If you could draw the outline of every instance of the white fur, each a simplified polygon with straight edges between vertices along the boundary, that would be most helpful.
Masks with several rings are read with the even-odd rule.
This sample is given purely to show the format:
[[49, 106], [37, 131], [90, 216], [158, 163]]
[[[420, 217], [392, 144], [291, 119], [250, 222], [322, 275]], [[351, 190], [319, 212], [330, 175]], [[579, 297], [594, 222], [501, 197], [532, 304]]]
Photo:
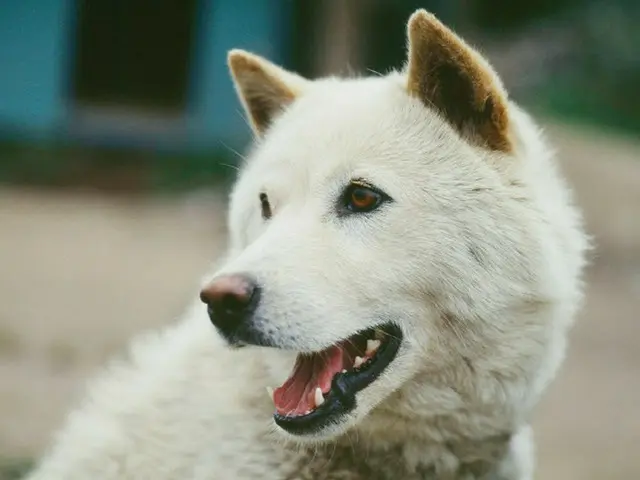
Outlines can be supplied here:
[[[469, 144], [433, 111], [406, 93], [404, 74], [395, 73], [382, 78], [326, 79], [310, 82], [303, 94], [281, 115], [253, 150], [232, 192], [230, 210], [230, 249], [223, 265], [206, 278], [225, 272], [251, 272], [264, 286], [259, 312], [262, 331], [284, 348], [297, 351], [319, 350], [385, 319], [397, 320], [405, 335], [400, 352], [381, 378], [357, 395], [358, 406], [346, 422], [311, 439], [290, 438], [277, 429], [271, 417], [273, 408], [264, 387], [282, 384], [294, 363], [294, 351], [260, 348], [228, 349], [217, 335], [199, 301], [177, 325], [138, 340], [133, 346], [130, 360], [113, 365], [105, 375], [95, 381], [83, 406], [76, 410], [30, 480], [191, 479], [266, 479], [477, 478], [532, 480], [533, 460], [530, 421], [532, 411], [562, 361], [568, 329], [581, 300], [581, 275], [587, 243], [578, 214], [546, 144], [530, 118], [513, 104], [509, 106], [515, 154], [496, 154]], [[368, 217], [337, 217], [334, 206], [346, 182], [360, 176], [387, 192], [395, 201]], [[258, 194], [264, 190], [272, 201], [273, 219], [262, 220]], [[471, 468], [484, 460], [491, 467], [485, 474]]]

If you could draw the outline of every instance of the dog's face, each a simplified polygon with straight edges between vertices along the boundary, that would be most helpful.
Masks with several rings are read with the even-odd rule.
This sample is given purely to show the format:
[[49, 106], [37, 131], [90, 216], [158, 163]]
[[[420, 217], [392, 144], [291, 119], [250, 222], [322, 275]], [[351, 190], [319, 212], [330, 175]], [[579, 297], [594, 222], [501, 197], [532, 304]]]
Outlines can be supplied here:
[[[528, 214], [506, 183], [504, 173], [513, 157], [505, 95], [496, 77], [480, 57], [430, 15], [418, 11], [409, 22], [410, 51], [407, 72], [367, 79], [306, 81], [246, 52], [231, 52], [230, 62], [236, 85], [260, 140], [241, 172], [231, 198], [229, 258], [202, 293], [214, 323], [232, 345], [251, 344], [300, 352], [290, 378], [273, 393], [276, 408], [275, 421], [284, 431], [302, 438], [326, 438], [340, 433], [357, 422], [420, 371], [446, 366], [455, 355], [473, 357], [488, 346], [475, 343], [487, 338], [509, 340], [521, 326], [499, 316], [538, 281], [534, 267], [540, 250], [528, 231]], [[474, 339], [459, 333], [473, 330]]]

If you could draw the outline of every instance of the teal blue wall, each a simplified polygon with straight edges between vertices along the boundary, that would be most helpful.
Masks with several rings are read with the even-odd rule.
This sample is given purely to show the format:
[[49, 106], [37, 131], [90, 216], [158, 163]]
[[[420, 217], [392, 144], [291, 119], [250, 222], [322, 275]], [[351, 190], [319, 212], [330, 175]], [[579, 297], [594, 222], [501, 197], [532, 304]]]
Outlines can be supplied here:
[[[0, 137], [24, 135], [30, 138], [49, 137], [64, 138], [67, 102], [72, 67], [75, 0], [0, 0]], [[285, 62], [285, 42], [288, 37], [288, 0], [200, 0], [191, 65], [189, 104], [186, 114], [189, 128], [186, 143], [180, 142], [180, 147], [216, 147], [222, 142], [237, 144], [249, 139], [249, 131], [241, 115], [241, 110], [231, 83], [226, 64], [227, 51], [234, 47], [244, 48], [266, 56], [277, 62]], [[94, 140], [106, 144], [110, 143], [144, 145], [153, 144], [157, 139], [136, 139], [135, 135], [119, 138], [97, 132]]]
[[191, 98], [191, 121], [192, 131], [195, 141], [209, 143], [217, 136], [233, 143], [246, 139], [250, 132], [241, 115], [241, 108], [235, 95], [226, 64], [227, 52], [233, 48], [242, 48], [265, 56], [278, 63], [285, 62], [285, 42], [288, 38], [288, 0], [202, 0], [193, 66]]
[[17, 1], [3, 1], [0, 11], [0, 129], [28, 133], [32, 135], [46, 135], [56, 128], [64, 114], [65, 87], [69, 48], [68, 26], [71, 15], [71, 0], [21, 0]]

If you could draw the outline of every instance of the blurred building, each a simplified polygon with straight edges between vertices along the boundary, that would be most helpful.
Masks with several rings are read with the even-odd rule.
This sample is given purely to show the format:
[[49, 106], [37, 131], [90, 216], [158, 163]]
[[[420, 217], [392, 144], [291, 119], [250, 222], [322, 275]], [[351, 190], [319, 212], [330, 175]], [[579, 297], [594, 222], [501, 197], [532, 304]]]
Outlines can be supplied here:
[[65, 139], [98, 145], [144, 146], [151, 143], [154, 147], [209, 146], [216, 138], [233, 142], [248, 133], [233, 94], [226, 64], [226, 51], [233, 47], [247, 48], [278, 61], [284, 61], [284, 42], [288, 35], [287, 0], [21, 0], [1, 2], [0, 11], [0, 63], [4, 72], [0, 76], [0, 137], [38, 139]]
[[250, 135], [227, 70], [226, 55], [229, 48], [247, 48], [307, 77], [358, 72], [383, 73], [401, 66], [405, 58], [407, 17], [418, 7], [432, 11], [490, 58], [513, 98], [537, 113], [617, 128], [637, 135], [640, 130], [640, 93], [640, 56], [636, 53], [640, 40], [640, 2], [636, 0], [541, 0], [527, 3], [497, 0], [0, 0], [0, 182], [57, 185], [98, 185], [102, 188], [134, 188], [186, 186], [209, 183], [228, 173]]

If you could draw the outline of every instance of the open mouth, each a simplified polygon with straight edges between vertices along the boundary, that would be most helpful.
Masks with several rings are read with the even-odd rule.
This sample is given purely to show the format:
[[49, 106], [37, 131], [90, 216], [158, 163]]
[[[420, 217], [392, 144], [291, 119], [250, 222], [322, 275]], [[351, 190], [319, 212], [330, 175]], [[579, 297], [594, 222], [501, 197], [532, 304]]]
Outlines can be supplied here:
[[277, 425], [292, 434], [302, 435], [316, 432], [337, 421], [339, 417], [353, 410], [356, 405], [356, 394], [377, 379], [395, 357], [400, 345], [402, 336], [400, 328], [391, 322], [356, 334], [320, 352], [299, 354], [292, 372], [283, 385], [271, 392], [275, 407], [274, 419]]

